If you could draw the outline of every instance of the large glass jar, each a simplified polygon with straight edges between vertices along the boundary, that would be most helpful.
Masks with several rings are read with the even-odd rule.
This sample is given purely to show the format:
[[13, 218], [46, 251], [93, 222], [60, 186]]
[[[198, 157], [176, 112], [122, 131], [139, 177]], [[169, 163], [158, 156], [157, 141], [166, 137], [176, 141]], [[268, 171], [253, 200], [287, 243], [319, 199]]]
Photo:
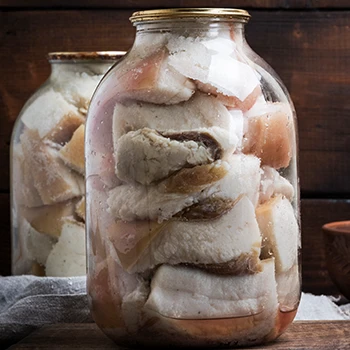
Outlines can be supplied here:
[[89, 103], [94, 90], [104, 74], [118, 58], [122, 57], [123, 52], [61, 52], [48, 54], [48, 58], [51, 65], [51, 74], [49, 78], [26, 103], [19, 115], [13, 130], [11, 149], [11, 190], [12, 212], [12, 274], [30, 274], [62, 277], [86, 274], [85, 234], [84, 141], [85, 120]]
[[86, 171], [88, 255], [88, 294], [93, 317], [103, 331], [121, 345], [223, 347], [247, 345], [270, 341], [280, 335], [296, 315], [300, 294], [300, 272], [298, 262], [300, 243], [296, 123], [294, 107], [286, 90], [274, 71], [252, 52], [245, 40], [244, 27], [250, 16], [246, 11], [231, 9], [174, 9], [136, 12], [130, 19], [136, 27], [136, 38], [132, 48], [120, 63], [105, 76], [92, 99], [87, 120], [86, 151]]

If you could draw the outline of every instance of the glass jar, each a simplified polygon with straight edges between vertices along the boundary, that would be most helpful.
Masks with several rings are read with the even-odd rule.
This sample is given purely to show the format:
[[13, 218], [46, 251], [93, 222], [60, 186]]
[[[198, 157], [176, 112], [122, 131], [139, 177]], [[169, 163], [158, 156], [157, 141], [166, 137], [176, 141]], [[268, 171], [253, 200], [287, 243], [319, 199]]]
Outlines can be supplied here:
[[26, 103], [19, 115], [13, 130], [11, 148], [11, 191], [12, 225], [12, 274], [28, 274], [65, 277], [86, 274], [85, 232], [84, 139], [85, 122], [88, 106], [93, 93], [103, 75], [124, 53], [120, 52], [63, 52], [47, 54], [51, 67], [51, 76]]
[[233, 9], [172, 9], [144, 11], [132, 14], [131, 21], [136, 27], [135, 43], [125, 58], [106, 75], [96, 91], [88, 112], [86, 143], [86, 169], [88, 260], [88, 296], [93, 317], [100, 328], [118, 344], [128, 346], [232, 347], [266, 342], [278, 337], [292, 321], [296, 313], [300, 295], [300, 271], [298, 262], [300, 241], [296, 122], [295, 111], [286, 89], [272, 69], [252, 52], [245, 40], [244, 27], [250, 16], [246, 11]]

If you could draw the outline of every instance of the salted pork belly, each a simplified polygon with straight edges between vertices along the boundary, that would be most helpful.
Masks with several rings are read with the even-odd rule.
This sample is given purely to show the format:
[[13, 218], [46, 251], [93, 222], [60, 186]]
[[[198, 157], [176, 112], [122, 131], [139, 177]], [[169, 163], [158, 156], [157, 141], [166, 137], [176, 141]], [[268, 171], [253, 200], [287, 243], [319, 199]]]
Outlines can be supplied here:
[[26, 246], [27, 251], [30, 258], [34, 260], [41, 265], [45, 267], [46, 260], [52, 249], [57, 240], [51, 236], [43, 233], [41, 233], [36, 230], [29, 224], [27, 220], [23, 219], [20, 226], [21, 230], [21, 235], [23, 235]]
[[164, 180], [160, 184], [148, 186], [124, 184], [109, 191], [107, 203], [109, 207], [110, 212], [115, 219], [130, 221], [147, 219], [161, 221], [168, 219], [184, 208], [193, 204], [196, 199], [205, 188], [223, 178], [227, 173], [229, 169], [228, 163], [220, 160], [210, 164], [198, 166], [188, 169], [183, 169], [174, 175]]
[[63, 220], [62, 231], [57, 243], [55, 244], [46, 261], [46, 276], [61, 277], [81, 276], [86, 274], [86, 261], [85, 238], [85, 229], [84, 224], [78, 222], [73, 219], [67, 218]]
[[213, 127], [213, 126], [220, 127], [230, 132], [234, 126], [232, 124], [232, 118], [226, 107], [219, 101], [215, 97], [200, 93], [195, 93], [191, 99], [185, 102], [168, 106], [137, 102], [132, 102], [116, 103], [114, 108], [113, 119], [113, 134], [114, 144], [116, 144], [121, 136], [129, 131], [133, 131], [147, 127], [159, 131], [187, 131], [195, 129]]
[[37, 190], [34, 185], [34, 180], [31, 173], [30, 165], [24, 155], [21, 144], [18, 144], [13, 147], [13, 174], [16, 174], [13, 178], [13, 190], [16, 201], [19, 205], [23, 205], [27, 207], [35, 207], [42, 206], [43, 202]]
[[271, 167], [267, 166], [262, 166], [262, 172], [260, 186], [259, 202], [264, 203], [272, 197], [278, 194], [282, 194], [292, 202], [294, 195], [294, 189], [291, 183], [287, 179], [280, 175], [278, 171]]
[[[261, 94], [259, 75], [251, 68], [249, 64], [238, 59], [235, 53], [235, 45], [230, 43], [228, 39], [220, 38], [213, 39], [206, 41], [201, 41], [191, 38], [178, 37], [168, 41], [167, 47], [170, 53], [169, 60], [169, 64], [181, 74], [196, 81], [197, 88], [203, 92], [213, 94], [227, 106], [233, 108], [240, 108], [245, 111], [250, 109]], [[226, 46], [226, 50], [221, 50], [221, 46]]]
[[32, 208], [22, 208], [22, 214], [23, 216], [35, 230], [41, 233], [46, 234], [55, 238], [60, 236], [62, 228], [63, 222], [63, 217], [74, 216], [76, 201], [74, 200], [70, 201], [62, 202], [55, 204]]
[[32, 102], [26, 109], [21, 119], [25, 126], [32, 130], [36, 130], [40, 138], [44, 137], [55, 128], [56, 125], [67, 115], [79, 115], [78, 111], [76, 107], [66, 101], [61, 94], [52, 89], [48, 89]]
[[79, 173], [84, 176], [85, 172], [84, 146], [84, 142], [85, 128], [82, 124], [73, 134], [73, 135], [69, 142], [59, 151], [58, 155], [64, 162], [66, 165]]
[[276, 169], [285, 168], [289, 165], [292, 157], [294, 148], [293, 143], [293, 132], [294, 128], [293, 123], [293, 118], [289, 108], [282, 104], [274, 103], [276, 104], [269, 104], [268, 109], [258, 116], [247, 118], [247, 129], [243, 139], [243, 152], [247, 154], [253, 154], [261, 159], [261, 164], [270, 166]]
[[[55, 89], [61, 92], [64, 99], [70, 104], [76, 106], [78, 110], [86, 114], [92, 96], [98, 84], [102, 78], [105, 70], [105, 68], [94, 67], [93, 64], [88, 67], [85, 66], [81, 71], [76, 67], [76, 72], [68, 71], [64, 68], [56, 67], [56, 76]], [[74, 74], [74, 79], [72, 79], [72, 74]]]
[[[151, 282], [151, 292], [145, 305], [145, 309], [150, 309], [166, 317], [180, 319], [205, 319], [252, 316], [265, 312], [275, 316], [277, 309], [277, 297], [273, 258], [262, 262], [263, 268], [261, 272], [252, 275], [236, 276], [220, 276], [199, 270], [181, 266], [162, 265], [157, 270]], [[272, 323], [273, 317], [266, 322]]]
[[300, 298], [301, 282], [301, 276], [298, 264], [297, 263], [288, 270], [283, 272], [276, 273], [277, 290], [278, 296], [279, 306], [281, 310], [285, 312], [290, 311], [296, 309], [299, 303]]
[[256, 215], [262, 236], [262, 257], [267, 258], [273, 256], [275, 257], [277, 273], [284, 272], [292, 268], [293, 265], [297, 263], [297, 254], [299, 235], [299, 228], [294, 209], [288, 199], [282, 195], [278, 195], [256, 208]]
[[[261, 270], [259, 257], [261, 244], [261, 238], [259, 228], [256, 220], [254, 207], [248, 198], [244, 196], [231, 206], [228, 212], [216, 219], [184, 221], [174, 219], [161, 224], [144, 222], [142, 226], [138, 225], [138, 231], [135, 232], [136, 225], [132, 223], [120, 223], [118, 231], [111, 233], [110, 241], [116, 246], [121, 264], [129, 273], [142, 272], [161, 264], [165, 263], [174, 265], [183, 263], [197, 265], [204, 269], [209, 269], [219, 274], [250, 274]], [[133, 241], [133, 245], [127, 244]]]
[[36, 131], [25, 130], [27, 131], [21, 135], [22, 148], [25, 157], [28, 162], [29, 170], [33, 179], [34, 185], [40, 196], [43, 204], [52, 204], [70, 199], [82, 195], [84, 191], [84, 181], [83, 177], [74, 171], [68, 168], [60, 158], [58, 154], [58, 150], [46, 144], [40, 140]]
[[242, 195], [246, 195], [252, 202], [254, 206], [257, 204], [260, 179], [260, 162], [256, 157], [239, 154], [234, 154], [226, 161], [218, 160], [213, 163], [182, 170], [160, 182], [159, 184], [147, 186], [124, 184], [109, 191], [107, 203], [111, 214], [117, 219], [129, 221], [149, 219], [161, 222], [168, 219], [185, 208], [190, 206], [208, 197], [235, 200]]
[[154, 53], [138, 61], [128, 70], [121, 70], [121, 74], [118, 78], [118, 85], [114, 90], [115, 96], [119, 99], [129, 99], [158, 104], [176, 104], [187, 100], [195, 93], [195, 84], [189, 79], [178, 72], [168, 64], [168, 54], [166, 49], [162, 48]]
[[185, 167], [191, 167], [198, 165], [207, 164], [226, 157], [233, 152], [237, 143], [235, 138], [228, 134], [226, 130], [216, 127], [188, 131], [176, 132], [159, 132], [155, 130], [147, 128], [140, 129], [136, 131], [131, 131], [121, 137], [115, 146], [115, 152], [116, 174], [120, 180], [128, 182], [136, 182], [144, 185], [148, 185], [155, 181], [160, 180]]

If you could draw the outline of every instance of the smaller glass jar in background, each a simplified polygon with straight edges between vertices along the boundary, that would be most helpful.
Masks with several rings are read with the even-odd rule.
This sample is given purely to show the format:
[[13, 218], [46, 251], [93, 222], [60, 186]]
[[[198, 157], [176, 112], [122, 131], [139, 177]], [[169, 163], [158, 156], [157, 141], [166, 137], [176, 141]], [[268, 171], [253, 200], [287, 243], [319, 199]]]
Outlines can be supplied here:
[[51, 65], [51, 74], [48, 79], [25, 104], [18, 117], [12, 133], [11, 150], [11, 207], [12, 229], [12, 274], [28, 274], [63, 277], [81, 275], [85, 275], [86, 271], [85, 236], [84, 139], [85, 119], [90, 100], [96, 87], [105, 73], [125, 52], [112, 51], [108, 52], [70, 52], [48, 53], [48, 59]]

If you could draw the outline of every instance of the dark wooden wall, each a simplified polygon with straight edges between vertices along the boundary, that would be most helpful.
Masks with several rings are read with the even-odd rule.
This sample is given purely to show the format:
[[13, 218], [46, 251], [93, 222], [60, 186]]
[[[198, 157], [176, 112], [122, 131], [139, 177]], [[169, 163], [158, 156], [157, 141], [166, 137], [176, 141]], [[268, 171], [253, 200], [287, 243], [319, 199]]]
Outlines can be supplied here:
[[253, 49], [272, 65], [285, 83], [293, 98], [299, 119], [300, 155], [300, 176], [302, 199], [303, 269], [303, 290], [316, 293], [337, 293], [325, 269], [321, 226], [328, 221], [350, 219], [350, 158], [350, 0], [297, 0], [293, 1], [283, 0], [214, 0], [210, 1], [194, 0], [131, 0], [127, 1], [97, 0], [57, 0], [51, 1], [29, 0], [0, 0], [0, 216], [0, 274], [10, 274], [9, 169], [9, 145], [12, 128], [17, 115], [26, 100], [48, 77], [49, 66], [44, 57], [48, 51], [128, 50], [133, 41], [134, 30], [128, 19], [133, 11], [147, 8], [174, 7], [240, 7], [248, 9], [253, 17], [247, 27], [247, 38]]

